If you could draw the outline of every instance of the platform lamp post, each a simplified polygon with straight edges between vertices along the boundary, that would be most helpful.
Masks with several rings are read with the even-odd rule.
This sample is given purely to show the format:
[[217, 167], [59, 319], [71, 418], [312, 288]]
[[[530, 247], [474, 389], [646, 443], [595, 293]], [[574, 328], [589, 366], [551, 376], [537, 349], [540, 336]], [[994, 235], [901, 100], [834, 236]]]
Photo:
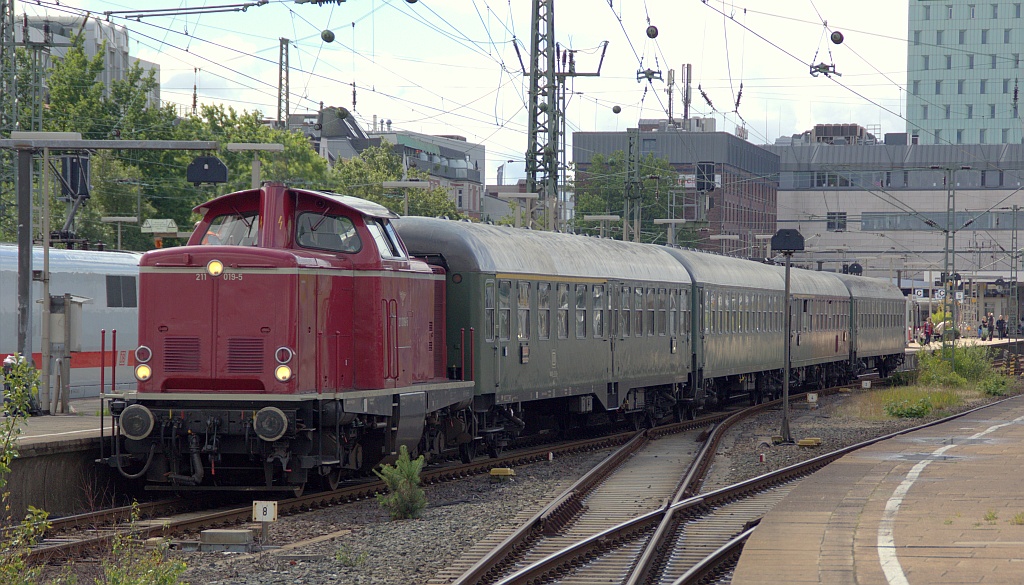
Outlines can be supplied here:
[[804, 250], [804, 239], [798, 230], [790, 229], [781, 229], [771, 239], [771, 250], [781, 252], [785, 257], [785, 290], [784, 294], [785, 314], [784, 374], [783, 387], [783, 414], [780, 434], [784, 443], [793, 444], [789, 423], [789, 393], [791, 361], [792, 308], [790, 298], [790, 280], [791, 260], [794, 252]]
[[252, 189], [259, 189], [261, 181], [260, 179], [261, 167], [259, 156], [259, 151], [280, 152], [284, 152], [284, 145], [279, 143], [229, 143], [225, 145], [225, 149], [231, 152], [253, 151], [252, 172], [252, 180], [251, 185]]
[[407, 189], [412, 188], [417, 189], [428, 190], [432, 187], [430, 181], [414, 180], [404, 180], [402, 181], [386, 181], [382, 183], [383, 189], [403, 189], [404, 202], [403, 205], [403, 216], [409, 216], [409, 197]]
[[740, 239], [740, 236], [737, 234], [717, 234], [715, 235], [711, 235], [710, 239], [714, 241], [722, 241], [722, 255], [726, 255], [726, 246], [725, 241], [736, 241]]

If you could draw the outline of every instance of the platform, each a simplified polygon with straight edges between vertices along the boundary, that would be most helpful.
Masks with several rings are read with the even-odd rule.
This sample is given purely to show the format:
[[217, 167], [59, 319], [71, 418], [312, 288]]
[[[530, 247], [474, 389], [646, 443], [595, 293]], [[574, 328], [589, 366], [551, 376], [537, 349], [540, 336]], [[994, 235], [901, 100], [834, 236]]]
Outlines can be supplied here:
[[851, 453], [806, 479], [767, 515], [746, 545], [731, 583], [735, 584], [923, 585], [977, 583], [1024, 584], [1024, 396], [1018, 396], [947, 422], [901, 436]]

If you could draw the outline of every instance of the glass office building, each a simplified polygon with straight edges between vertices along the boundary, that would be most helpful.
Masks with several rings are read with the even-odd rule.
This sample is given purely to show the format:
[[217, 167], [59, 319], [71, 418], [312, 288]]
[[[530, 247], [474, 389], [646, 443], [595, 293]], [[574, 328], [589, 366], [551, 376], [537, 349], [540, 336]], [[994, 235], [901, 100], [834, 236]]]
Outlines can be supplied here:
[[1019, 91], [1024, 89], [1024, 78], [1021, 74], [1021, 54], [1024, 50], [1024, 21], [1022, 17], [1022, 2], [966, 0], [909, 0], [907, 106], [907, 132], [912, 143], [927, 144], [991, 144], [1022, 143], [1022, 134], [1018, 103]]

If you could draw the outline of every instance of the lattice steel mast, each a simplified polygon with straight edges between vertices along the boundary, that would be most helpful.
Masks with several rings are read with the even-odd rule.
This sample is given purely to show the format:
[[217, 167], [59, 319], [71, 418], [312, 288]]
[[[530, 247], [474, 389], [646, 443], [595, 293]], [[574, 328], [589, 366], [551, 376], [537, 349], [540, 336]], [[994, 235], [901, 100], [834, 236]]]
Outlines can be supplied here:
[[557, 99], [556, 70], [556, 49], [554, 39], [554, 0], [535, 0], [532, 7], [530, 90], [529, 98], [528, 143], [526, 158], [527, 192], [538, 193], [539, 198], [544, 201], [545, 229], [555, 229], [557, 220], [554, 200], [558, 195], [557, 179], [558, 175], [559, 113]]

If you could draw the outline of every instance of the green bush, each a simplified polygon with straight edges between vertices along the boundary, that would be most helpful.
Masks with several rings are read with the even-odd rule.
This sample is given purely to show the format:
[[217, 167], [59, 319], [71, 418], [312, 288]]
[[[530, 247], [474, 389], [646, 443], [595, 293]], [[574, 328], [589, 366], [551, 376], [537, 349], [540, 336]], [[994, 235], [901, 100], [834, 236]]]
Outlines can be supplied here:
[[898, 371], [893, 373], [889, 378], [890, 384], [893, 386], [909, 386], [916, 383], [918, 378], [918, 371], [904, 370], [906, 371]]
[[1001, 375], [994, 375], [981, 381], [979, 388], [983, 393], [989, 396], [1002, 396], [1007, 393], [1009, 384], [1007, 378]]
[[[102, 575], [93, 581], [98, 585], [177, 585], [181, 576], [187, 567], [183, 561], [167, 559], [167, 545], [148, 548], [134, 538], [133, 529], [126, 534], [119, 534], [114, 537], [112, 555], [102, 562]], [[138, 503], [133, 503], [131, 515], [131, 528], [134, 529], [139, 517]]]
[[398, 459], [394, 465], [382, 465], [380, 471], [374, 470], [375, 474], [385, 483], [388, 489], [388, 494], [376, 494], [379, 503], [388, 510], [392, 519], [399, 519], [418, 518], [427, 504], [426, 496], [420, 485], [421, 481], [420, 474], [425, 461], [422, 455], [415, 460], [411, 460], [406, 446], [401, 445]]
[[932, 404], [929, 398], [925, 397], [915, 402], [911, 402], [907, 400], [889, 402], [884, 405], [884, 410], [887, 415], [899, 418], [922, 418], [928, 415], [932, 409]]
[[978, 383], [992, 376], [994, 372], [989, 349], [984, 346], [968, 346], [966, 347], [946, 348], [932, 352], [924, 351], [918, 353], [918, 381], [921, 385], [951, 388], [961, 388], [972, 382]]
[[16, 441], [30, 409], [31, 399], [38, 390], [39, 373], [29, 363], [21, 361], [15, 354], [15, 363], [3, 381], [2, 404], [6, 416], [0, 417], [0, 583], [14, 585], [35, 583], [41, 571], [38, 567], [27, 567], [25, 560], [32, 546], [37, 543], [49, 526], [47, 512], [31, 507], [24, 520], [16, 521], [10, 513], [10, 492], [6, 489], [12, 462], [18, 455]]

